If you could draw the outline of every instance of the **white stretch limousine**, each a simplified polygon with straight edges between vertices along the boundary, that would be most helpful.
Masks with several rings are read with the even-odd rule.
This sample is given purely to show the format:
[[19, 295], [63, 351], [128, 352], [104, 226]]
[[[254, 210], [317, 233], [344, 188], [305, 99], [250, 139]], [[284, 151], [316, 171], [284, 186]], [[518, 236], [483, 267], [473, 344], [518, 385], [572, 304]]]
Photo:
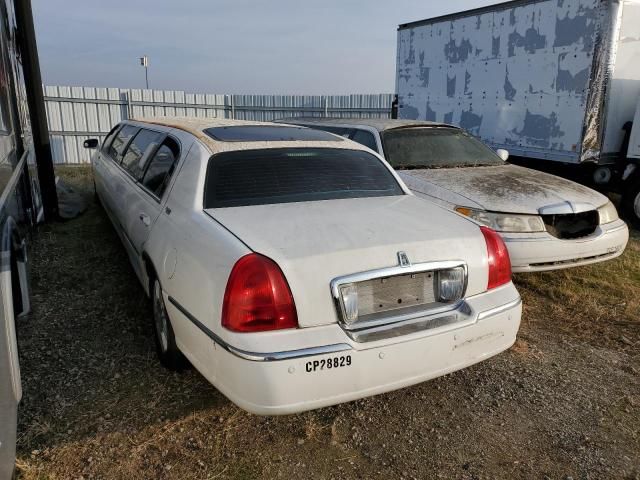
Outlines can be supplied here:
[[[521, 318], [521, 300], [512, 282], [508, 253], [499, 235], [435, 204], [412, 195], [390, 166], [380, 157], [356, 143], [325, 132], [300, 127], [223, 120], [173, 119], [127, 121], [114, 128], [93, 158], [96, 192], [123, 242], [141, 282], [153, 301], [157, 351], [165, 367], [180, 368], [186, 358], [214, 385], [240, 407], [258, 414], [288, 414], [348, 401], [410, 385], [474, 364], [510, 347], [515, 340]], [[97, 139], [85, 141], [87, 148], [97, 148]]]

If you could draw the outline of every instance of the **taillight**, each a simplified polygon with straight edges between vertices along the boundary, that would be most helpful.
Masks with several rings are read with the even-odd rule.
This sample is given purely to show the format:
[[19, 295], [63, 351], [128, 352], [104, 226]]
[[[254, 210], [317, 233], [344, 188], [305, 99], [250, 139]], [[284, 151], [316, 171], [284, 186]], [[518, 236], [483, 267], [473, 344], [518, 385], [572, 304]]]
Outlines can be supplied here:
[[225, 328], [237, 332], [255, 332], [294, 328], [298, 326], [295, 304], [288, 284], [279, 266], [269, 258], [253, 253], [245, 256], [238, 260], [232, 270], [226, 288], [222, 313], [222, 324]]
[[485, 226], [480, 227], [486, 242], [488, 254], [488, 268], [489, 272], [487, 289], [489, 290], [505, 284], [511, 281], [511, 264], [509, 254], [506, 246], [500, 235], [493, 230]]

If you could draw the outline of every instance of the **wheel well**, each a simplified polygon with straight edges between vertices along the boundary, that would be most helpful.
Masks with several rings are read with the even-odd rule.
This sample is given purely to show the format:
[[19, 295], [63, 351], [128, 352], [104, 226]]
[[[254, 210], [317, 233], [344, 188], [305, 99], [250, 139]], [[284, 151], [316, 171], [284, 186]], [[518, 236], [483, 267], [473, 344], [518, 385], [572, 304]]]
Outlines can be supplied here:
[[[26, 275], [26, 268], [19, 269], [19, 262], [25, 267], [26, 260], [27, 260], [24, 241], [20, 236], [17, 226], [13, 218], [10, 217], [5, 225], [4, 236], [2, 243], [2, 249], [9, 254], [9, 265], [11, 280], [11, 292], [13, 307], [14, 317], [24, 314], [30, 307], [28, 303], [25, 306], [24, 296], [29, 294], [27, 281], [29, 279], [20, 277]], [[24, 293], [23, 286], [27, 289]]]
[[147, 293], [150, 298], [153, 290], [153, 283], [157, 277], [157, 274], [154, 266], [147, 253], [143, 253], [143, 259], [145, 271], [147, 278]]

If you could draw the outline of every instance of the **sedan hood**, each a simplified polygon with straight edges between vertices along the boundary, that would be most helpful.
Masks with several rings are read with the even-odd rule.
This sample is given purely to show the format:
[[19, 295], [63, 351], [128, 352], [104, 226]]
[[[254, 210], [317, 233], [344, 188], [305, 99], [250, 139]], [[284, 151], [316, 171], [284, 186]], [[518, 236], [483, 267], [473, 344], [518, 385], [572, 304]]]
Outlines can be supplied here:
[[485, 241], [477, 225], [459, 215], [413, 195], [401, 196], [336, 200], [212, 209], [205, 212], [227, 228], [251, 249], [276, 261], [287, 278], [295, 300], [300, 326], [310, 326], [337, 322], [337, 317], [330, 291], [330, 281], [339, 276], [398, 265], [398, 252], [404, 251], [412, 263], [452, 260], [464, 260], [469, 266], [468, 295], [485, 291], [487, 282], [487, 254]]
[[549, 174], [513, 165], [496, 166], [413, 170], [401, 171], [401, 176], [409, 188], [415, 192], [443, 199], [450, 203], [473, 208], [482, 208], [490, 211], [510, 213], [537, 214], [547, 210], [554, 213], [575, 213], [600, 207], [607, 203], [608, 199], [596, 191], [571, 181]]

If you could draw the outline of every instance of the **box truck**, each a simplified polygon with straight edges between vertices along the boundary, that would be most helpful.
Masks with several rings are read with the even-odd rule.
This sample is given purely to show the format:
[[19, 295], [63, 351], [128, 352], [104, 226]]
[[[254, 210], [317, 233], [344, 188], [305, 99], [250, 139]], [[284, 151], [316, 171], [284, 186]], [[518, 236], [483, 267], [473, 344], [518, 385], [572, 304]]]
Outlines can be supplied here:
[[397, 118], [431, 120], [461, 126], [493, 147], [505, 149], [543, 169], [551, 163], [570, 165], [572, 171], [587, 172], [591, 181], [602, 190], [616, 191], [622, 194], [622, 208], [632, 221], [640, 225], [640, 0], [515, 0], [478, 9], [400, 25], [398, 29], [396, 87]]

